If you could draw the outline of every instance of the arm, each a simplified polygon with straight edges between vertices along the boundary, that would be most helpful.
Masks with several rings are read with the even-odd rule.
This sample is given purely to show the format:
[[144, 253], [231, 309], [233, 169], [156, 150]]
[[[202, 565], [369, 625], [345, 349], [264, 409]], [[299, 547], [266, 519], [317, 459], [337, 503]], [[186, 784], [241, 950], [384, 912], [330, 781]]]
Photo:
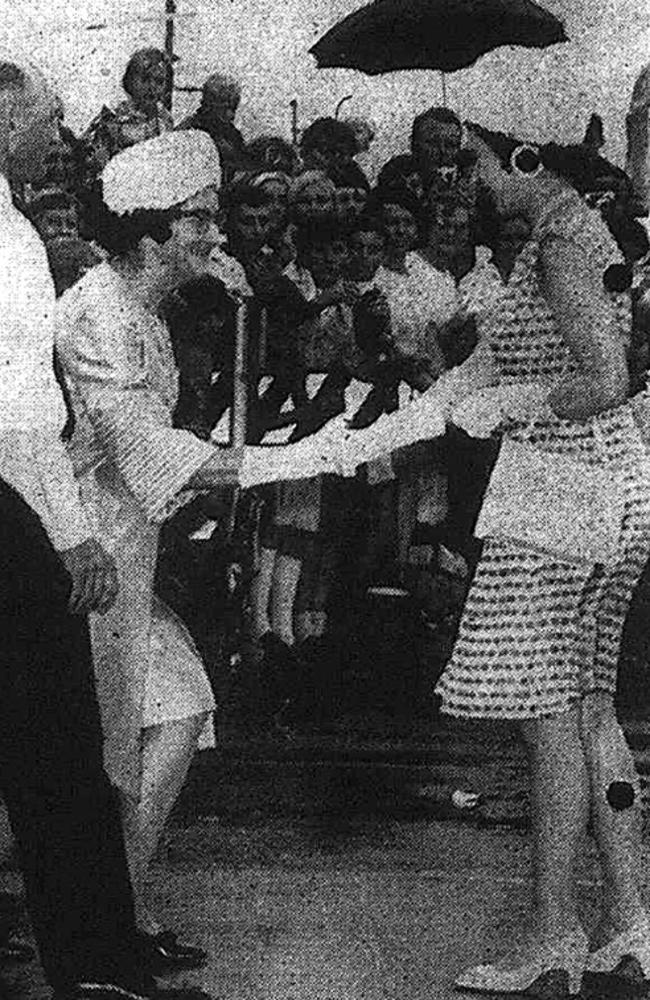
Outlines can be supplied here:
[[624, 345], [616, 333], [614, 308], [607, 296], [602, 279], [585, 254], [575, 243], [554, 237], [544, 242], [541, 252], [542, 287], [562, 335], [578, 366], [578, 372], [555, 387], [547, 400], [557, 417], [568, 420], [585, 420], [624, 401], [628, 393], [628, 376]]

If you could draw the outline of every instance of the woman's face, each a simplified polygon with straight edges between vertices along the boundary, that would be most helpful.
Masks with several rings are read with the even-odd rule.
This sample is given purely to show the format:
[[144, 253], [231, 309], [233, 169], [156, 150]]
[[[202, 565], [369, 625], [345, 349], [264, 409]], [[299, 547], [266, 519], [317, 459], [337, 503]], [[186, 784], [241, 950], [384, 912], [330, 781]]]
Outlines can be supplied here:
[[310, 271], [317, 287], [323, 289], [330, 287], [341, 277], [348, 262], [348, 245], [343, 239], [337, 239], [329, 243], [325, 243], [311, 247], [303, 256], [303, 262]]
[[[479, 182], [491, 196], [498, 215], [511, 217], [518, 214], [519, 208], [520, 181], [513, 173], [506, 171], [495, 153], [481, 140], [477, 136], [470, 134], [467, 146], [477, 155], [475, 170]], [[528, 179], [524, 183], [531, 183]]]
[[213, 248], [225, 240], [216, 222], [219, 208], [218, 190], [211, 185], [185, 201], [180, 207], [178, 215], [171, 223], [172, 239], [179, 254], [187, 253], [194, 258], [208, 257]]
[[389, 248], [400, 253], [405, 253], [415, 248], [418, 241], [418, 228], [416, 220], [409, 210], [398, 204], [385, 204], [383, 215], [387, 241]]
[[272, 207], [276, 225], [280, 225], [286, 216], [288, 205], [288, 188], [286, 184], [278, 178], [269, 178], [261, 185], [262, 189], [269, 198], [269, 204]]
[[385, 240], [379, 233], [372, 231], [359, 231], [352, 235], [350, 243], [351, 254], [350, 267], [350, 272], [353, 279], [362, 282], [367, 282], [373, 279], [382, 263], [385, 250]]

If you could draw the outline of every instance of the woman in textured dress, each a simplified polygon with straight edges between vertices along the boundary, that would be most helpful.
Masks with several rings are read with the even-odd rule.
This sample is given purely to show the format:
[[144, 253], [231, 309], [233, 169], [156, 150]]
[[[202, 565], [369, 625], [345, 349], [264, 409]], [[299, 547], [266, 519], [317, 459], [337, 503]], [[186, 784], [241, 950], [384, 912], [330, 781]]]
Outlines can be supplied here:
[[[623, 625], [632, 594], [650, 550], [650, 468], [629, 395], [625, 347], [629, 332], [629, 305], [605, 289], [606, 270], [621, 260], [617, 245], [598, 214], [588, 209], [577, 192], [587, 177], [582, 152], [555, 147], [524, 147], [512, 138], [471, 127], [471, 143], [478, 156], [478, 172], [502, 215], [520, 213], [531, 223], [531, 236], [516, 262], [506, 290], [492, 314], [486, 336], [498, 383], [499, 410], [487, 423], [500, 423], [505, 440], [529, 445], [544, 455], [563, 455], [575, 460], [575, 470], [606, 469], [621, 483], [622, 517], [615, 554], [604, 564], [583, 561], [522, 543], [506, 533], [488, 537], [467, 602], [455, 650], [438, 686], [445, 712], [461, 717], [519, 720], [530, 755], [534, 890], [532, 921], [520, 947], [495, 964], [478, 966], [459, 977], [458, 986], [482, 990], [523, 991], [550, 970], [566, 970], [571, 993], [578, 993], [583, 970], [612, 973], [627, 955], [637, 959], [645, 976], [650, 974], [650, 928], [640, 893], [640, 788], [632, 757], [615, 714], [616, 669]], [[591, 817], [603, 873], [603, 908], [590, 953], [577, 909], [574, 867]]]
[[[520, 214], [530, 222], [531, 234], [516, 262], [507, 286], [483, 324], [483, 335], [473, 355], [460, 367], [446, 373], [406, 412], [388, 417], [357, 438], [357, 454], [370, 455], [440, 433], [441, 416], [482, 437], [502, 429], [502, 455], [515, 449], [546, 471], [546, 488], [538, 521], [526, 496], [517, 487], [518, 468], [511, 466], [500, 496], [511, 520], [498, 526], [497, 509], [470, 592], [453, 655], [438, 684], [444, 712], [457, 717], [519, 721], [530, 753], [534, 891], [531, 921], [520, 945], [494, 963], [475, 966], [457, 980], [459, 988], [497, 993], [524, 992], [551, 971], [560, 971], [573, 995], [579, 991], [583, 970], [609, 974], [628, 961], [650, 976], [650, 927], [640, 892], [640, 787], [633, 760], [615, 714], [616, 669], [623, 625], [634, 588], [650, 551], [650, 463], [634, 414], [645, 399], [629, 401], [626, 355], [630, 321], [629, 301], [606, 290], [607, 271], [622, 258], [599, 213], [589, 209], [579, 195], [589, 183], [585, 150], [532, 146], [468, 125], [480, 177], [502, 215]], [[591, 817], [603, 874], [602, 915], [589, 946], [576, 905], [575, 864]], [[587, 517], [590, 493], [553, 535], [562, 496], [577, 494], [585, 481], [601, 484], [603, 504], [591, 511], [604, 516], [608, 488], [619, 505], [602, 534], [602, 553], [595, 550], [596, 532], [578, 528], [599, 523]], [[588, 559], [580, 554], [580, 545], [592, 545]]]

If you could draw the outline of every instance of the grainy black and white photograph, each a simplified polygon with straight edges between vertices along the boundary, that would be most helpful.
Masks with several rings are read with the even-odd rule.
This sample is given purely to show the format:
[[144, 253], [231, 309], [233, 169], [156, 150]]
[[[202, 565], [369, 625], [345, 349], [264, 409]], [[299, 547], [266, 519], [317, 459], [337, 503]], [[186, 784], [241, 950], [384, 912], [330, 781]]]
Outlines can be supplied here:
[[604, 1000], [650, 997], [650, 8], [639, 0], [0, 0], [0, 1000], [469, 1000], [473, 997]]

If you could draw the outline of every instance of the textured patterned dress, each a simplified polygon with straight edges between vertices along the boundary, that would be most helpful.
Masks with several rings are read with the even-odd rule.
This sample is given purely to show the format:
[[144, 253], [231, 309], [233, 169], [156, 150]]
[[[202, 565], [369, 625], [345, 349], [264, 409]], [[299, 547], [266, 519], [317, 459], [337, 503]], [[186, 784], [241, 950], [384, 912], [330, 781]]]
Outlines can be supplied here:
[[[632, 594], [650, 552], [650, 466], [629, 402], [580, 423], [553, 418], [508, 425], [505, 436], [553, 453], [568, 455], [580, 461], [613, 467], [624, 484], [624, 512], [617, 556], [606, 568], [567, 561], [511, 540], [488, 539], [467, 600], [455, 649], [438, 685], [445, 713], [463, 717], [522, 719], [562, 714], [593, 690], [615, 693], [617, 664], [622, 630]], [[620, 261], [619, 251], [602, 221], [571, 192], [552, 200], [518, 259], [507, 288], [491, 317], [486, 332], [503, 384], [555, 383], [576, 372], [575, 362], [560, 333], [540, 287], [539, 253], [542, 240], [555, 235], [574, 243], [593, 267], [594, 280], [600, 280], [609, 265]], [[616, 296], [604, 307], [601, 322], [626, 340], [629, 335], [630, 313], [624, 297]]]

